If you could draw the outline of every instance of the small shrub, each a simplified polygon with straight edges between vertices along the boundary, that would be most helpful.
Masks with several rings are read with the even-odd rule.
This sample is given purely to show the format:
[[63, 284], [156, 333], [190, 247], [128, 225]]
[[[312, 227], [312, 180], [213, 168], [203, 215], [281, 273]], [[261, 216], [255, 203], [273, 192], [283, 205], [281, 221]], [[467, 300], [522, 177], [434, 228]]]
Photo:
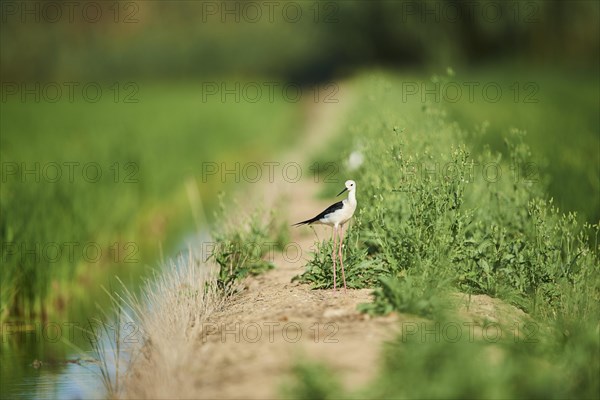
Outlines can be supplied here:
[[208, 258], [214, 260], [220, 267], [216, 285], [225, 292], [229, 291], [244, 278], [251, 275], [257, 275], [273, 268], [272, 260], [268, 260], [263, 257], [276, 248], [282, 249], [287, 235], [287, 223], [278, 224], [273, 212], [265, 223], [259, 211], [255, 211], [244, 220], [242, 224], [227, 223], [221, 198], [220, 212], [215, 219], [223, 222], [222, 228], [213, 233], [214, 246]]
[[[349, 229], [343, 244], [342, 251], [347, 284], [349, 288], [357, 289], [371, 287], [376, 284], [379, 275], [385, 273], [386, 271], [377, 260], [368, 256], [368, 250], [360, 245], [357, 234], [358, 228], [354, 227]], [[313, 252], [313, 257], [309, 260], [304, 273], [293, 278], [293, 281], [297, 281], [310, 284], [316, 289], [328, 289], [333, 288], [333, 283], [332, 240], [323, 241], [315, 243], [316, 247]], [[336, 272], [338, 287], [343, 286], [341, 265], [336, 251]]]

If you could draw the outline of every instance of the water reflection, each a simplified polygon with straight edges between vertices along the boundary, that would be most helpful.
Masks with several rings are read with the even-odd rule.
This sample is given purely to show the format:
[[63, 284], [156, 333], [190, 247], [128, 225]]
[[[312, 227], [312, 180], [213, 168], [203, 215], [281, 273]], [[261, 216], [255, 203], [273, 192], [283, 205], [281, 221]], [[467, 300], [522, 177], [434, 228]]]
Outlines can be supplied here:
[[34, 330], [22, 330], [18, 332], [9, 331], [18, 325], [8, 326], [9, 322], [3, 325], [2, 345], [0, 358], [2, 362], [1, 373], [2, 378], [1, 391], [1, 398], [24, 399], [76, 399], [105, 398], [105, 393], [99, 377], [99, 369], [97, 364], [85, 360], [92, 359], [92, 354], [88, 351], [81, 352], [74, 350], [70, 350], [64, 342], [50, 343], [43, 337], [41, 328]]
[[[95, 360], [97, 356], [90, 345], [90, 322], [96, 330], [101, 328], [95, 321], [100, 317], [96, 302], [101, 302], [100, 306], [111, 315], [112, 306], [108, 295], [101, 290], [97, 290], [89, 295], [86, 301], [80, 301], [70, 307], [66, 314], [77, 318], [43, 322], [6, 321], [2, 324], [0, 354], [1, 374], [0, 397], [15, 399], [100, 399], [108, 397], [103, 383], [100, 366]], [[173, 253], [175, 258], [184, 256], [191, 251], [195, 259], [205, 260], [209, 235], [205, 232], [190, 234], [181, 240]], [[101, 333], [102, 347], [111, 379], [115, 379], [115, 357], [112, 351], [114, 342], [115, 322], [111, 322], [108, 330]], [[119, 362], [121, 375], [128, 364], [131, 344], [123, 343]], [[128, 327], [131, 322], [124, 320], [120, 322], [122, 339], [132, 333]], [[140, 278], [135, 283], [131, 282], [134, 287], [139, 287]], [[140, 335], [135, 335], [134, 339], [141, 339]]]
[[[55, 316], [46, 321], [33, 321], [11, 320], [2, 323], [0, 354], [1, 373], [0, 398], [35, 399], [76, 399], [105, 398], [105, 392], [100, 375], [100, 371], [90, 344], [90, 325], [100, 317], [98, 306], [107, 311], [111, 309], [110, 299], [99, 286], [95, 291], [90, 290], [87, 297], [71, 303], [63, 315]], [[108, 344], [109, 338], [105, 336], [101, 339]]]

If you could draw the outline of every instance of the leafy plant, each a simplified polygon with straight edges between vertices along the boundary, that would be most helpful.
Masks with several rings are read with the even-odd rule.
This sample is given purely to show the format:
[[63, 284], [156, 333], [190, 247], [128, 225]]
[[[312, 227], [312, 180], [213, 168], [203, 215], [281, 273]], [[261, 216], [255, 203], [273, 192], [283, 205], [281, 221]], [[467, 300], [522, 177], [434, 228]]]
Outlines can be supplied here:
[[573, 340], [580, 340], [580, 344], [574, 346], [579, 350], [562, 352], [562, 358], [547, 355], [555, 352], [551, 342], [526, 343], [509, 340], [488, 343], [484, 340], [473, 341], [463, 333], [456, 341], [436, 340], [435, 328], [422, 326], [422, 330], [429, 329], [429, 335], [418, 334], [401, 336], [385, 347], [383, 367], [381, 375], [363, 391], [371, 398], [377, 399], [394, 398], [514, 398], [518, 397], [539, 398], [592, 398], [599, 388], [597, 379], [590, 379], [598, 364], [590, 353], [586, 354], [582, 350], [598, 351], [597, 341], [591, 336], [572, 338], [567, 347], [574, 345]]
[[[550, 315], [560, 309], [565, 293], [575, 293], [574, 288], [581, 290], [582, 278], [587, 276], [589, 285], [598, 285], [598, 247], [591, 247], [591, 238], [598, 234], [598, 225], [580, 224], [575, 213], [562, 214], [546, 194], [547, 184], [529, 147], [525, 142], [525, 132], [513, 128], [506, 136], [504, 153], [494, 152], [490, 148], [476, 149], [468, 145], [488, 127], [483, 125], [481, 131], [467, 132], [448, 119], [442, 105], [402, 101], [399, 91], [389, 90], [402, 85], [392, 77], [376, 76], [357, 83], [357, 90], [367, 94], [356, 105], [358, 112], [352, 113], [343, 137], [345, 144], [337, 146], [349, 152], [348, 143], [360, 143], [365, 162], [351, 174], [358, 184], [359, 209], [345, 246], [345, 257], [348, 276], [360, 271], [350, 285], [354, 288], [374, 287], [374, 305], [360, 308], [371, 313], [386, 313], [394, 310], [430, 316], [434, 305], [430, 304], [439, 287], [449, 287], [462, 292], [500, 297], [528, 311]], [[298, 279], [319, 288], [331, 288], [331, 244], [319, 243], [304, 272]], [[597, 291], [585, 290], [595, 300], [600, 299]], [[396, 104], [402, 104], [402, 114], [397, 113]]]
[[[342, 249], [347, 286], [356, 289], [368, 287], [372, 287], [377, 281], [379, 274], [385, 273], [386, 271], [377, 260], [368, 256], [368, 249], [360, 246], [358, 235], [358, 227], [349, 228]], [[308, 262], [306, 266], [306, 271], [300, 275], [294, 277], [293, 281], [310, 284], [317, 289], [326, 289], [333, 288], [333, 265], [332, 258], [333, 244], [331, 240], [324, 240], [326, 241], [316, 242], [312, 257]], [[336, 274], [339, 287], [341, 283], [342, 272], [336, 248]], [[359, 221], [353, 225], [360, 225]]]
[[358, 310], [374, 315], [384, 315], [389, 313], [395, 311], [417, 315], [428, 318], [433, 318], [438, 317], [444, 313], [448, 307], [448, 300], [444, 295], [447, 290], [443, 283], [435, 279], [426, 279], [425, 275], [417, 276], [412, 276], [408, 275], [400, 278], [386, 277], [380, 277], [379, 287], [376, 288], [373, 293], [373, 302], [360, 304]]
[[[287, 224], [275, 225], [276, 218], [272, 212], [267, 222], [262, 222], [259, 211], [255, 211], [240, 225], [236, 225], [224, 223], [223, 227], [213, 233], [214, 246], [208, 259], [213, 259], [220, 267], [216, 284], [223, 292], [229, 292], [244, 278], [250, 275], [257, 275], [273, 268], [272, 260], [265, 259], [264, 256], [276, 248], [281, 249], [284, 244], [283, 240], [286, 236]], [[221, 198], [220, 215], [216, 217], [225, 222], [224, 207]]]
[[304, 361], [298, 362], [292, 367], [293, 380], [282, 387], [283, 398], [290, 399], [307, 399], [324, 400], [342, 398], [341, 385], [334, 373], [324, 364], [313, 362]]

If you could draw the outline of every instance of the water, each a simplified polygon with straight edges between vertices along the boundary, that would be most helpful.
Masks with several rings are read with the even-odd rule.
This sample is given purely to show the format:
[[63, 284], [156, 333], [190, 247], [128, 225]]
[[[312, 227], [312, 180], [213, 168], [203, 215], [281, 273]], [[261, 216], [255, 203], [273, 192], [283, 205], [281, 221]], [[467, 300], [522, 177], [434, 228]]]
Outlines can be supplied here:
[[[90, 332], [91, 324], [96, 329], [100, 328], [98, 320], [102, 315], [98, 305], [110, 315], [112, 308], [110, 298], [101, 288], [107, 282], [97, 282], [84, 289], [87, 295], [70, 301], [63, 313], [51, 316], [47, 321], [34, 321], [10, 320], [2, 323], [0, 354], [1, 375], [0, 398], [21, 399], [98, 399], [107, 397], [101, 376], [101, 372], [90, 342], [94, 337]], [[114, 340], [114, 331], [100, 336], [105, 349], [110, 349], [110, 342]], [[127, 280], [128, 287], [137, 288], [140, 280], [139, 278]], [[124, 274], [125, 270], [107, 270], [107, 274]]]
[[[84, 367], [74, 364], [68, 364], [65, 366], [43, 366], [37, 369], [31, 367], [32, 371], [28, 371], [23, 377], [21, 382], [14, 382], [2, 390], [2, 397], [16, 399], [101, 399], [106, 397], [104, 389], [98, 375], [100, 372], [97, 366], [93, 365]], [[21, 360], [26, 363], [29, 360]]]
[[[100, 316], [95, 303], [100, 302], [102, 308], [110, 312], [111, 306], [108, 295], [98, 288], [90, 291], [87, 300], [83, 300], [71, 305], [65, 314], [70, 316], [45, 322], [37, 321], [7, 321], [2, 324], [0, 355], [1, 380], [0, 385], [0, 398], [17, 399], [105, 399], [107, 395], [101, 376], [99, 364], [93, 361], [96, 357], [89, 342], [89, 323]], [[196, 257], [206, 259], [206, 254], [202, 250], [202, 244], [208, 242], [208, 235], [204, 233], [186, 235], [174, 252], [175, 256], [186, 254], [191, 248]], [[108, 354], [108, 367], [113, 378], [115, 373], [114, 357], [110, 351], [110, 342], [115, 340], [103, 334], [102, 339]], [[123, 349], [121, 365], [127, 365], [126, 357], [128, 349]], [[122, 337], [131, 333], [122, 321]], [[134, 286], [139, 286], [139, 280], [130, 282]]]
[[63, 336], [67, 334], [63, 332], [58, 336], [56, 328], [62, 324], [54, 323], [39, 323], [28, 324], [26, 329], [15, 332], [17, 327], [24, 327], [21, 322], [8, 322], [3, 325], [1, 363], [1, 379], [0, 394], [2, 398], [21, 399], [77, 399], [106, 398], [100, 375], [98, 364], [84, 360], [94, 358], [89, 350], [75, 350], [63, 341]]

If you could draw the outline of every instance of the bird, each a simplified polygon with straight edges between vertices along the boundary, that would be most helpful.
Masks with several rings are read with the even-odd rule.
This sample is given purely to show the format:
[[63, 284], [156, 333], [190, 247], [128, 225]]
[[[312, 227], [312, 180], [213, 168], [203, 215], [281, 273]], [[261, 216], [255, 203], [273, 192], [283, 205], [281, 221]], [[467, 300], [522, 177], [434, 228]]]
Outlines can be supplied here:
[[351, 219], [357, 207], [356, 192], [356, 182], [348, 179], [345, 183], [345, 188], [335, 197], [337, 197], [348, 191], [348, 198], [331, 205], [319, 214], [309, 219], [292, 225], [295, 226], [318, 224], [328, 225], [332, 227], [332, 234], [333, 248], [332, 259], [333, 263], [334, 291], [337, 291], [336, 274], [336, 236], [339, 236], [339, 260], [341, 265], [343, 282], [345, 292], [347, 289], [342, 255], [343, 225]]

